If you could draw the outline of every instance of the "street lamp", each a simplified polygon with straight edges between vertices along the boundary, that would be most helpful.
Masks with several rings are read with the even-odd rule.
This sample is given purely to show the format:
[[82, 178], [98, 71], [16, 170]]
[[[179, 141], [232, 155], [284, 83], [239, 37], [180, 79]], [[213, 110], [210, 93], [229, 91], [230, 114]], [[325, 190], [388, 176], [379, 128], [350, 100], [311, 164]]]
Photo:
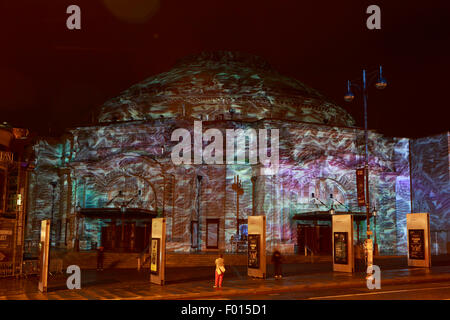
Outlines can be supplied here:
[[344, 100], [347, 102], [349, 102], [353, 101], [354, 97], [354, 95], [351, 91], [351, 84], [349, 80], [348, 79], [347, 88], [347, 92], [344, 96]]
[[380, 66], [379, 69], [379, 76], [375, 85], [377, 89], [383, 89], [387, 86], [387, 82], [385, 78], [383, 78], [382, 73], [382, 66]]
[[335, 214], [335, 210], [333, 206], [333, 204], [331, 204], [331, 207], [329, 211], [330, 215], [334, 215]]
[[[365, 175], [365, 199], [366, 213], [367, 235], [366, 245], [367, 253], [367, 266], [371, 266], [373, 262], [373, 245], [370, 236], [373, 232], [370, 229], [370, 206], [369, 197], [368, 156], [368, 144], [367, 111], [367, 88], [366, 75], [366, 71], [364, 68], [363, 73], [362, 84], [362, 88], [364, 107], [364, 125], [365, 147], [365, 165], [364, 169]], [[382, 75], [382, 67], [380, 66], [379, 68], [377, 80], [374, 86], [378, 89], [384, 89], [387, 85], [387, 81]], [[353, 100], [354, 96], [350, 89], [352, 85], [358, 88], [358, 86], [350, 81], [347, 81], [347, 92], [344, 97], [344, 101], [350, 102]], [[370, 74], [375, 76], [375, 71]]]

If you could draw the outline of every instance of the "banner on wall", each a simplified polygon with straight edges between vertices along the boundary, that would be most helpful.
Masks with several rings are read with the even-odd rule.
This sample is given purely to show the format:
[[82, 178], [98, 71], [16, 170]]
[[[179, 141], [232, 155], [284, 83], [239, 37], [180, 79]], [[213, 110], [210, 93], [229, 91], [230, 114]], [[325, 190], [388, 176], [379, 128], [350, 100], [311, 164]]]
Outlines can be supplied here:
[[358, 206], [365, 206], [365, 172], [364, 168], [360, 168], [356, 170], [356, 174], [357, 194]]

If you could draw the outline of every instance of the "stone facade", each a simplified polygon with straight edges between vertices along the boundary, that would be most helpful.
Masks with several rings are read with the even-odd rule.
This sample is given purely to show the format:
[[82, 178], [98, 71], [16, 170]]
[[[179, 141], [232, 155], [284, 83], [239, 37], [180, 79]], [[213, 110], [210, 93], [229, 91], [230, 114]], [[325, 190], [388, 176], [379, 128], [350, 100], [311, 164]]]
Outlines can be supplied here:
[[430, 226], [433, 254], [441, 254], [450, 253], [450, 133], [444, 133], [442, 134], [423, 138], [412, 141], [411, 146], [411, 150], [412, 204], [414, 212], [430, 212]]
[[[236, 194], [232, 187], [236, 175], [242, 182], [243, 193], [239, 200], [239, 217], [244, 220], [251, 214], [267, 216], [267, 249], [279, 248], [285, 252], [294, 253], [297, 242], [296, 222], [291, 218], [296, 214], [329, 210], [332, 202], [337, 211], [366, 212], [357, 205], [355, 170], [364, 164], [364, 131], [353, 126], [354, 120], [344, 109], [330, 102], [322, 95], [295, 80], [279, 75], [259, 59], [239, 54], [223, 53], [219, 54], [204, 54], [183, 60], [170, 71], [147, 79], [107, 102], [98, 110], [96, 123], [72, 129], [58, 141], [40, 140], [35, 146], [36, 168], [31, 179], [28, 216], [28, 239], [38, 239], [38, 222], [54, 213], [55, 223], [53, 245], [71, 249], [80, 233], [80, 249], [89, 249], [92, 242], [101, 243], [104, 221], [77, 220], [77, 208], [118, 208], [126, 201], [128, 208], [140, 208], [167, 218], [167, 249], [172, 252], [184, 252], [218, 250], [232, 252], [237, 227]], [[377, 208], [377, 231], [380, 254], [404, 253], [406, 249], [406, 213], [411, 212], [409, 152], [410, 140], [402, 138], [391, 138], [369, 131], [370, 205]], [[225, 129], [279, 129], [280, 168], [276, 175], [261, 175], [261, 166], [245, 163], [207, 165], [207, 164], [174, 165], [170, 156], [176, 142], [171, 141], [171, 133], [178, 128], [188, 129], [193, 137], [194, 121], [202, 121], [203, 131], [213, 127], [225, 134]], [[207, 245], [208, 224], [218, 220], [218, 248], [210, 249]], [[191, 232], [194, 224], [198, 229], [198, 237]], [[199, 249], [193, 248], [192, 242], [199, 241]], [[51, 181], [58, 182], [54, 193]], [[312, 193], [323, 202], [312, 199]]]

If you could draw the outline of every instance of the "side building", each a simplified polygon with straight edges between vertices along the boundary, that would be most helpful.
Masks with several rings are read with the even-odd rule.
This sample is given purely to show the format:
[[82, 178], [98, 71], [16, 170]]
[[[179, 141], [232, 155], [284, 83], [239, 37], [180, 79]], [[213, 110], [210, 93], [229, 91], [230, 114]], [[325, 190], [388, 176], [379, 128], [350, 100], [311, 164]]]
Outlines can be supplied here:
[[29, 174], [33, 170], [31, 149], [27, 148], [31, 143], [28, 129], [15, 128], [4, 122], [0, 127], [0, 276], [8, 276], [20, 273], [22, 262], [24, 247], [24, 229], [27, 209], [28, 181]]

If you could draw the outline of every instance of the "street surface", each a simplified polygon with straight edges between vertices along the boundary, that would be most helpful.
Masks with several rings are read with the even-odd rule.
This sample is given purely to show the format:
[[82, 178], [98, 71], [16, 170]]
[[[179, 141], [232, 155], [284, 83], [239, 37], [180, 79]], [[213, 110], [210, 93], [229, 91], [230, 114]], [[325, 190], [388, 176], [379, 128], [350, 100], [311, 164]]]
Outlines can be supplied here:
[[21, 279], [7, 278], [0, 279], [0, 300], [127, 300], [222, 299], [271, 299], [275, 300], [306, 299], [359, 299], [363, 300], [382, 299], [394, 300], [401, 299], [450, 299], [450, 255], [439, 260], [435, 259], [432, 269], [405, 267], [404, 259], [387, 258], [376, 261], [381, 267], [381, 290], [368, 290], [364, 272], [346, 273], [332, 271], [331, 262], [317, 263], [287, 264], [283, 266], [283, 279], [277, 281], [273, 276], [273, 265], [268, 265], [267, 279], [253, 279], [247, 276], [247, 266], [229, 266], [225, 275], [224, 287], [220, 289], [213, 288], [214, 274], [214, 266], [200, 267], [166, 268], [166, 282], [164, 286], [150, 284], [148, 270], [137, 271], [136, 269], [107, 269], [101, 272], [94, 270], [81, 270], [81, 289], [68, 290], [66, 283], [68, 275], [64, 273], [50, 276], [48, 293], [38, 292], [38, 280], [36, 276]]
[[390, 286], [383, 286], [378, 290], [370, 290], [366, 288], [352, 288], [338, 289], [340, 288], [321, 290], [307, 290], [259, 295], [258, 294], [241, 296], [240, 295], [232, 296], [227, 296], [226, 299], [233, 300], [450, 300], [450, 280], [449, 282], [410, 284]]

